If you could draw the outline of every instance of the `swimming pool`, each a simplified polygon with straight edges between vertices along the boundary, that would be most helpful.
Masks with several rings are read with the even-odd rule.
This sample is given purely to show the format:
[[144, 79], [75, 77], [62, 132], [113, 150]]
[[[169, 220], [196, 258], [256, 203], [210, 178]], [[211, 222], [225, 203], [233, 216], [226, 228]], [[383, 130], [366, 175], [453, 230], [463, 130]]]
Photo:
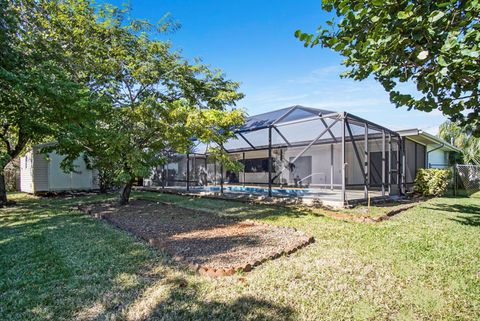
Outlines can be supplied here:
[[[272, 188], [272, 195], [277, 196], [286, 196], [295, 197], [306, 196], [318, 193], [318, 190], [308, 189], [300, 189], [278, 188]], [[224, 186], [224, 191], [231, 192], [241, 193], [256, 194], [268, 194], [268, 188], [254, 187], [232, 186]], [[220, 186], [209, 186], [205, 187], [202, 187], [197, 190], [201, 191], [220, 192]]]

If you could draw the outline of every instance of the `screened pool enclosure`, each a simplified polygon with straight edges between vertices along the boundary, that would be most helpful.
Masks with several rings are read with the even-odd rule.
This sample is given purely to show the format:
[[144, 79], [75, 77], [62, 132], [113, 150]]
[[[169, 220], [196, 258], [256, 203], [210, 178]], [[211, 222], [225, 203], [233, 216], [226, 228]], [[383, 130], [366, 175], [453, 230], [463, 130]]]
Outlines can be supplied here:
[[233, 159], [243, 164], [243, 170], [239, 172], [226, 171], [222, 165], [209, 158], [205, 145], [199, 144], [188, 155], [174, 155], [168, 164], [156, 169], [150, 184], [163, 188], [182, 189], [191, 192], [220, 193], [242, 193], [250, 195], [261, 195], [273, 197], [297, 197], [342, 203], [374, 197], [385, 197], [399, 194], [402, 189], [402, 147], [402, 141], [396, 132], [346, 112], [335, 112], [299, 106], [294, 106], [254, 116], [249, 117], [244, 125], [236, 131], [236, 138], [229, 141], [222, 147]]

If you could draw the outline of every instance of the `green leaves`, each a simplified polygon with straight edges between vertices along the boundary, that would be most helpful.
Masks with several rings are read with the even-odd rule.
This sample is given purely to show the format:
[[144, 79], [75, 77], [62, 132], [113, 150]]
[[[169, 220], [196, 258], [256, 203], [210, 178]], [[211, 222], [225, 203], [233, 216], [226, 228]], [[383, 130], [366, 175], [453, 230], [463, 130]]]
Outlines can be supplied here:
[[448, 65], [448, 64], [445, 59], [444, 56], [439, 56], [438, 59], [438, 64], [443, 67], [449, 66]]
[[[300, 30], [297, 30], [294, 35], [297, 38], [301, 41], [304, 42], [304, 46], [307, 47], [311, 45], [313, 37], [314, 37], [313, 34], [302, 33]], [[318, 43], [316, 41], [314, 45]]]
[[414, 186], [414, 190], [420, 193], [424, 196], [434, 196], [438, 197], [444, 195], [447, 189], [449, 183], [450, 171], [445, 169], [422, 168], [418, 170], [415, 180]]
[[458, 123], [447, 121], [440, 126], [439, 131], [439, 136], [446, 141], [451, 142], [457, 147], [461, 150], [461, 159], [458, 160], [459, 163], [471, 164], [480, 165], [480, 138], [473, 137], [474, 132], [474, 128], [471, 126], [462, 126]]
[[[90, 65], [84, 61], [80, 63], [72, 53], [75, 51], [76, 55], [86, 56], [87, 52], [79, 45], [80, 41], [77, 37], [80, 33], [78, 27], [71, 25], [67, 27], [64, 23], [74, 24], [69, 15], [78, 9], [85, 10], [84, 1], [71, 1], [70, 6], [64, 10], [66, 4], [58, 5], [49, 2], [25, 1], [0, 1], [0, 11], [2, 48], [0, 60], [0, 96], [0, 123], [5, 124], [4, 130], [0, 137], [0, 157], [4, 158], [8, 154], [10, 159], [16, 157], [30, 144], [40, 142], [55, 135], [60, 125], [78, 122], [81, 117], [88, 117], [92, 104], [99, 104], [98, 97], [90, 92], [89, 88], [82, 77], [90, 77], [86, 67]], [[87, 15], [92, 12], [86, 11], [82, 14]]]
[[[108, 28], [102, 23], [98, 25], [95, 15], [88, 20], [94, 22], [93, 26], [88, 25], [90, 41], [84, 44], [89, 48], [91, 42], [98, 47], [88, 53], [95, 63], [88, 69], [95, 84], [105, 81], [101, 87], [91, 87], [93, 92], [107, 101], [105, 110], [96, 118], [75, 128], [58, 137], [55, 148], [60, 154], [68, 155], [67, 160], [74, 159], [82, 153], [92, 160], [92, 165], [100, 171], [102, 179], [120, 185], [128, 186], [134, 178], [148, 176], [154, 167], [164, 164], [172, 153], [188, 153], [193, 146], [193, 137], [205, 143], [220, 145], [233, 135], [233, 127], [238, 126], [244, 121], [243, 111], [234, 108], [236, 101], [244, 96], [238, 92], [239, 83], [227, 79], [220, 70], [213, 70], [199, 61], [192, 64], [175, 52], [167, 42], [160, 41], [152, 31], [154, 26], [147, 21], [136, 21], [133, 25], [124, 20], [123, 11], [110, 8], [102, 12], [102, 21], [108, 21]], [[110, 40], [104, 44], [105, 38]]]
[[462, 55], [474, 58], [478, 58], [480, 55], [480, 51], [478, 49], [474, 49], [467, 48], [463, 49], [460, 52]]
[[431, 19], [429, 19], [431, 23], [434, 23], [439, 20], [445, 16], [445, 13], [441, 11], [437, 10], [436, 10], [432, 12], [429, 17]]
[[407, 19], [413, 15], [414, 14], [410, 11], [399, 11], [397, 14], [397, 18], [401, 20], [403, 20]]
[[[459, 120], [464, 125], [470, 124], [475, 127], [474, 134], [480, 136], [480, 62], [480, 29], [478, 19], [480, 15], [479, 0], [462, 2], [454, 1], [398, 1], [392, 2], [375, 0], [363, 2], [348, 0], [329, 0], [323, 2], [323, 8], [332, 11], [342, 19], [334, 27], [319, 27], [317, 34], [310, 37], [304, 32], [299, 30], [294, 34], [306, 46], [312, 47], [320, 43], [322, 47], [330, 48], [344, 56], [343, 64], [349, 69], [344, 75], [356, 80], [362, 80], [371, 76], [379, 80], [389, 94], [391, 102], [396, 105], [428, 112], [437, 109], [453, 120]], [[396, 88], [397, 82], [416, 83], [419, 93], [403, 93]]]

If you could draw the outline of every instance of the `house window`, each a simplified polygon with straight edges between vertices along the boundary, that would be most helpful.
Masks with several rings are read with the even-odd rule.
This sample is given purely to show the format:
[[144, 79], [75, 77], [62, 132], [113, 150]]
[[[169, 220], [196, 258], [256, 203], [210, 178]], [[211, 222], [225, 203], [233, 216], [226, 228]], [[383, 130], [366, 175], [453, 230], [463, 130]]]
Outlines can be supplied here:
[[[245, 172], [248, 173], [264, 172], [268, 172], [268, 158], [256, 158], [254, 159], [245, 159], [245, 161], [241, 160], [240, 163], [244, 164]], [[272, 159], [272, 172], [275, 172], [274, 159]]]

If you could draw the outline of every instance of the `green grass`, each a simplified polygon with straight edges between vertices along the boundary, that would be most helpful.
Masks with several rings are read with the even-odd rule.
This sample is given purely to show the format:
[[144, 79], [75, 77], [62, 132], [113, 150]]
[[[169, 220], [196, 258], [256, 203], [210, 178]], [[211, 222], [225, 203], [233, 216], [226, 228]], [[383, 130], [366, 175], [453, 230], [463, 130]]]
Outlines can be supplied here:
[[142, 241], [101, 221], [96, 220], [71, 208], [80, 202], [90, 202], [107, 198], [98, 196], [67, 199], [37, 199], [20, 194], [12, 195], [19, 205], [0, 210], [0, 320], [187, 320], [340, 320], [390, 319], [401, 320], [480, 320], [480, 198], [435, 198], [382, 223], [354, 223], [322, 216], [320, 211], [312, 212], [293, 207], [287, 208], [149, 193], [135, 193], [136, 197], [172, 202], [184, 207], [207, 210], [219, 214], [262, 220], [274, 224], [294, 227], [315, 236], [316, 242], [290, 256], [265, 263], [248, 274], [216, 279], [198, 276], [171, 263], [169, 257], [152, 249]]

